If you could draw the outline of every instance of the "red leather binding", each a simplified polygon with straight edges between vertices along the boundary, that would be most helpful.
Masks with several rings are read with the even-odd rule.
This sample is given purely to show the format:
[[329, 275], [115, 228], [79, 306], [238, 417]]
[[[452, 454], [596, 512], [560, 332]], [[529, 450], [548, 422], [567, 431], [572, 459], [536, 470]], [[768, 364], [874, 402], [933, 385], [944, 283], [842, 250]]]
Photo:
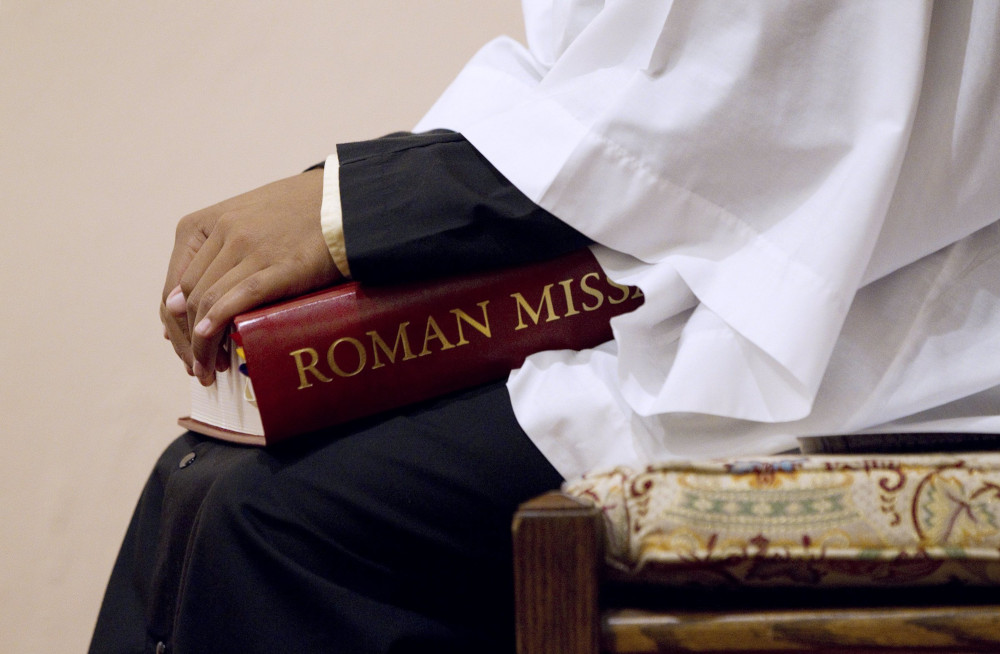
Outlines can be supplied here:
[[[503, 378], [533, 352], [555, 349], [585, 349], [611, 339], [610, 318], [638, 307], [643, 300], [639, 290], [609, 283], [589, 249], [552, 260], [526, 266], [424, 283], [372, 288], [350, 283], [241, 315], [234, 322], [243, 349], [264, 426], [266, 444]], [[189, 421], [182, 424], [198, 431], [210, 432]], [[230, 440], [256, 442], [237, 433]], [[211, 435], [227, 437], [226, 433], [215, 429]]]

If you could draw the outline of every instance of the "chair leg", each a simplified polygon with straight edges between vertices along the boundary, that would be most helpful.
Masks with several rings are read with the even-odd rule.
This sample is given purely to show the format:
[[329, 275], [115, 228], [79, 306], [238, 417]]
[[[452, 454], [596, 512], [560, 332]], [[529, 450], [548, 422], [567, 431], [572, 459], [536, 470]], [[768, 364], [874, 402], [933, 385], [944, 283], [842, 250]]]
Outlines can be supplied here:
[[600, 510], [557, 492], [553, 492], [534, 499], [521, 506], [514, 519], [513, 534], [517, 643], [517, 654], [598, 654], [600, 633], [598, 602], [599, 569], [602, 553]]

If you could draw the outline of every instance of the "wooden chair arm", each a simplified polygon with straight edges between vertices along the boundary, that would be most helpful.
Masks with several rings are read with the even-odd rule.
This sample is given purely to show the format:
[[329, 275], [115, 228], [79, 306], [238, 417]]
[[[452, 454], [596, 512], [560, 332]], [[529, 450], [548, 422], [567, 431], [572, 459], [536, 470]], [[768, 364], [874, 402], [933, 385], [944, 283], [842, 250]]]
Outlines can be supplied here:
[[552, 492], [526, 502], [520, 507], [513, 521], [514, 574], [516, 603], [517, 653], [522, 654], [597, 654], [599, 650], [599, 610], [598, 605], [599, 575], [602, 552], [601, 518], [599, 509], [559, 492]]

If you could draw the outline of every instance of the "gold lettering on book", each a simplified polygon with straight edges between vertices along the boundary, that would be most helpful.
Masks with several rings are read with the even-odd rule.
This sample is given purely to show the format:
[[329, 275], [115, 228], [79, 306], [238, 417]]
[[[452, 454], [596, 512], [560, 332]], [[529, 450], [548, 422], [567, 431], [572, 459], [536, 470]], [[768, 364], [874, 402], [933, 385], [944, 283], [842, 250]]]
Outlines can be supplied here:
[[[365, 349], [362, 343], [357, 339], [350, 337], [342, 337], [333, 342], [329, 348], [327, 354], [327, 362], [333, 372], [341, 377], [350, 377], [359, 374], [365, 367], [367, 358]], [[344, 371], [337, 362], [336, 357], [336, 348], [343, 343], [348, 343], [357, 351], [358, 361], [356, 368], [349, 372]]]
[[[517, 324], [513, 331], [523, 330], [532, 325], [538, 326], [545, 315], [544, 323], [581, 314], [581, 307], [584, 312], [596, 311], [605, 305], [605, 301], [612, 305], [619, 305], [629, 300], [643, 297], [639, 288], [626, 286], [612, 281], [597, 272], [589, 272], [577, 279], [571, 278], [557, 282], [562, 288], [564, 302], [560, 302], [558, 293], [554, 299], [551, 291], [555, 284], [548, 284], [542, 290], [540, 299], [534, 307], [523, 293], [515, 293], [510, 295], [516, 302]], [[578, 297], [579, 292], [585, 294], [585, 298]], [[601, 288], [602, 281], [606, 288]]]
[[517, 306], [518, 324], [515, 331], [524, 329], [528, 327], [523, 318], [521, 310], [523, 309], [531, 319], [533, 324], [537, 325], [541, 316], [544, 307], [547, 314], [546, 322], [551, 322], [559, 319], [554, 310], [551, 294], [552, 284], [547, 284], [542, 291], [542, 297], [538, 304], [537, 310], [533, 310], [521, 293], [517, 292], [509, 296], [516, 300]]
[[458, 341], [456, 345], [464, 345], [469, 343], [464, 334], [462, 327], [463, 321], [488, 338], [492, 338], [487, 311], [488, 300], [477, 304], [480, 308], [482, 312], [482, 322], [478, 322], [461, 309], [453, 309], [449, 312], [456, 316], [456, 323], [458, 331]]
[[371, 369], [377, 369], [387, 365], [381, 361], [379, 357], [379, 350], [381, 350], [389, 360], [389, 363], [395, 363], [396, 352], [400, 345], [402, 345], [403, 355], [402, 360], [404, 361], [416, 358], [411, 349], [406, 328], [410, 324], [408, 321], [400, 324], [397, 330], [397, 335], [391, 350], [377, 332], [373, 330], [365, 333], [371, 338], [374, 364]]
[[[288, 353], [294, 358], [300, 382], [298, 390], [311, 387], [312, 383], [307, 378], [306, 373], [309, 372], [320, 382], [329, 382], [333, 380], [325, 376], [316, 369], [316, 365], [319, 360], [318, 352], [312, 348], [307, 347]], [[308, 363], [303, 363], [303, 355], [308, 355], [309, 359]]]
[[[443, 311], [424, 317], [424, 333], [420, 351], [415, 351], [410, 336], [410, 327], [417, 329], [409, 320], [394, 325], [395, 334], [391, 348], [384, 336], [391, 333], [392, 323], [366, 331], [362, 337], [340, 336], [328, 346], [324, 361], [316, 348], [305, 347], [289, 352], [295, 363], [300, 390], [312, 387], [316, 383], [329, 383], [338, 377], [349, 378], [361, 374], [368, 366], [373, 370], [401, 363], [470, 344], [470, 339], [493, 338], [488, 309], [490, 301], [486, 299], [476, 304], [480, 312], [467, 308], [453, 308], [446, 313], [454, 317], [454, 324]], [[535, 287], [529, 292], [510, 293], [517, 316], [516, 331], [595, 311], [642, 297], [640, 289], [613, 282], [598, 272], [589, 272], [581, 276]], [[557, 283], [562, 289], [562, 293], [552, 293]], [[359, 333], [363, 327], [355, 325]]]
[[598, 289], [591, 286], [588, 282], [589, 279], [600, 279], [600, 275], [595, 272], [584, 274], [580, 281], [580, 287], [583, 292], [595, 299], [595, 304], [582, 304], [584, 311], [593, 311], [598, 309], [603, 305], [605, 298], [604, 294]]
[[560, 281], [559, 283], [563, 288], [566, 302], [567, 310], [563, 317], [567, 317], [581, 313], [575, 308], [575, 306], [571, 286], [574, 281], [571, 277], [571, 279]]
[[621, 291], [621, 296], [616, 298], [609, 295], [608, 298], [609, 303], [616, 305], [628, 300], [632, 290], [630, 287], [617, 283], [609, 279], [606, 279], [606, 283], [615, 289]]
[[430, 344], [431, 340], [437, 340], [440, 344], [440, 350], [454, 349], [455, 345], [449, 342], [447, 338], [432, 316], [428, 316], [425, 328], [425, 335], [422, 350], [418, 356], [424, 356], [431, 353]]
[[422, 350], [418, 353], [414, 352], [409, 335], [410, 321], [400, 322], [396, 328], [395, 338], [391, 347], [377, 330], [370, 330], [360, 339], [349, 336], [338, 337], [326, 351], [326, 365], [329, 371], [319, 369], [323, 366], [316, 348], [306, 347], [289, 352], [295, 363], [299, 381], [299, 390], [311, 387], [316, 382], [330, 383], [336, 377], [348, 378], [362, 373], [369, 365], [372, 370], [446, 350], [469, 344], [472, 332], [466, 333], [466, 326], [487, 338], [492, 337], [488, 311], [489, 300], [476, 303], [482, 317], [476, 317], [461, 308], [451, 309], [448, 313], [455, 318], [453, 331], [449, 320], [440, 322], [429, 314], [424, 321], [425, 329]]

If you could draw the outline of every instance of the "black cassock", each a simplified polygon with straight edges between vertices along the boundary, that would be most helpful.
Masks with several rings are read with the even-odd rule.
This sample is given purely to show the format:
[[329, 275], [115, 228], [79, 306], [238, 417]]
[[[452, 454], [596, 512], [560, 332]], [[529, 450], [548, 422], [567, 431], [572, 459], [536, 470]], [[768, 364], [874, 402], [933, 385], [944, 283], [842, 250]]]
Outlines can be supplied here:
[[[158, 461], [138, 503], [109, 583], [92, 641], [90, 652], [322, 653], [513, 651], [510, 520], [518, 503], [559, 485], [561, 478], [517, 425], [503, 381], [265, 449], [238, 446], [187, 433], [170, 445]], [[425, 134], [399, 134], [338, 147], [345, 237], [353, 278], [372, 284], [410, 281], [538, 260], [580, 248], [587, 239], [537, 206], [515, 189], [457, 133], [434, 132]]]

